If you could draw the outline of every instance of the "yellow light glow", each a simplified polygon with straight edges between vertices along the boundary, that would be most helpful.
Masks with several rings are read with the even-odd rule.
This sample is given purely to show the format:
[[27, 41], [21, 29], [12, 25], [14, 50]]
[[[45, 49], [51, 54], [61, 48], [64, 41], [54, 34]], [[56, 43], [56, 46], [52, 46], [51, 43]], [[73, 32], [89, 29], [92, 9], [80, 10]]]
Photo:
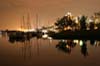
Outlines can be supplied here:
[[66, 45], [66, 48], [70, 48], [70, 46], [68, 45]]
[[16, 30], [26, 32], [28, 30], [19, 28]]
[[79, 40], [74, 40], [73, 42], [77, 44], [79, 43]]
[[94, 29], [98, 29], [99, 28], [95, 26]]
[[48, 38], [48, 36], [49, 35], [46, 34], [42, 35], [42, 38]]
[[18, 30], [19, 31], [28, 32], [37, 31], [34, 29], [22, 29], [20, 28], [16, 30]]
[[83, 46], [83, 42], [84, 41], [80, 40], [80, 46]]
[[64, 29], [66, 32], [67, 28], [67, 27], [65, 27]]
[[72, 27], [68, 26], [69, 27], [64, 27], [65, 32], [67, 30], [72, 30]]

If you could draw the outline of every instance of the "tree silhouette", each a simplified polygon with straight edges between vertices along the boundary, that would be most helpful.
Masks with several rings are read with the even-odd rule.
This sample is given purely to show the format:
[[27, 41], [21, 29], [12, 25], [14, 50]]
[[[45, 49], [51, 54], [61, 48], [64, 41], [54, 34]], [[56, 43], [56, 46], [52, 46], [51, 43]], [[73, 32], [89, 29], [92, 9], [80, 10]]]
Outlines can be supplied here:
[[81, 30], [86, 30], [87, 27], [86, 24], [87, 17], [83, 15], [79, 20], [80, 24]]
[[99, 31], [100, 29], [100, 11], [99, 12], [95, 12], [94, 14], [96, 19], [98, 19], [99, 21], [96, 25], [98, 28]]
[[91, 22], [90, 25], [90, 30], [94, 30], [94, 24], [95, 26], [94, 22]]
[[99, 28], [97, 29], [100, 30], [100, 23], [99, 23], [95, 25]]
[[67, 16], [64, 16], [63, 18], [56, 20], [58, 21], [54, 24], [57, 26], [59, 27], [57, 28], [64, 30], [64, 28], [69, 26], [72, 27], [73, 25], [73, 19], [72, 21], [71, 17]]

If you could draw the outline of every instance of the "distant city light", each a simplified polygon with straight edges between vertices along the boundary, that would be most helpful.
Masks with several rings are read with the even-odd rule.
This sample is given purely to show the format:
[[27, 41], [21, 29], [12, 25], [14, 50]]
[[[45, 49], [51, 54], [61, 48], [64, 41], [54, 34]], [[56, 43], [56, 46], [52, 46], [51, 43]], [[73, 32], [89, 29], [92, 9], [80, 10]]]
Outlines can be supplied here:
[[79, 43], [79, 40], [74, 40], [73, 42], [77, 44]]
[[45, 29], [42, 30], [43, 33], [47, 33], [49, 31]]
[[98, 24], [96, 23], [100, 23], [100, 20], [99, 19], [95, 19], [95, 23]]
[[75, 23], [78, 24], [79, 20], [78, 22], [78, 17], [74, 17]]
[[26, 32], [32, 32], [32, 31], [36, 32], [36, 30], [34, 29], [22, 29], [20, 28], [16, 30]]
[[64, 15], [67, 16], [72, 16], [71, 12], [68, 12]]
[[92, 20], [94, 19], [89, 19], [88, 21], [89, 23], [94, 21]]

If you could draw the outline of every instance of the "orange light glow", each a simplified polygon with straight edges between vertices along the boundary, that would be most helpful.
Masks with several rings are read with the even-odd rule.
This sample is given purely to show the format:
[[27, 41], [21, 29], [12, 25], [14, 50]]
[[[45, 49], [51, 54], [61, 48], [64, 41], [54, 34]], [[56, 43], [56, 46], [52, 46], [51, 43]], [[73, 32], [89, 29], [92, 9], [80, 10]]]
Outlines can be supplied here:
[[16, 30], [20, 31], [27, 32], [37, 31], [34, 29], [24, 29], [19, 28]]
[[65, 45], [67, 46], [65, 47], [70, 49], [71, 47], [69, 45]]

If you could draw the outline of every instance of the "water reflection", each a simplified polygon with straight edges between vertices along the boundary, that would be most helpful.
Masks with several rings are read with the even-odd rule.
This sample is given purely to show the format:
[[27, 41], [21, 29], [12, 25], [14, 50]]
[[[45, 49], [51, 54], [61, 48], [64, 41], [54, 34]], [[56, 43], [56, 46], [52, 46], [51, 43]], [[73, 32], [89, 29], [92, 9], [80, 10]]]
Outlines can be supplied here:
[[90, 44], [93, 46], [97, 47], [100, 46], [100, 41], [94, 40], [90, 40]]
[[32, 56], [32, 42], [30, 41], [25, 41], [24, 43], [23, 41], [22, 51], [22, 55], [24, 58], [25, 59], [29, 58], [29, 60]]
[[5, 37], [7, 37], [7, 33], [2, 31], [0, 31], [0, 38]]
[[21, 42], [30, 41], [31, 38], [27, 38], [23, 36], [19, 37], [20, 36], [14, 37], [16, 36], [9, 36], [9, 42], [13, 43], [16, 42]]
[[100, 46], [100, 41], [96, 40], [60, 40], [56, 46], [57, 49], [66, 53], [71, 54], [72, 50], [72, 48], [76, 47], [76, 45], [80, 45], [81, 54], [86, 57], [87, 55], [88, 57], [88, 51], [87, 44], [91, 44], [89, 45], [97, 47]]
[[[71, 54], [72, 50], [73, 49], [74, 51], [73, 47], [74, 48], [77, 46], [75, 45], [79, 45], [80, 49], [80, 53], [85, 57], [88, 56], [88, 47], [87, 47], [89, 43], [92, 47], [93, 46], [97, 47], [100, 46], [100, 41], [96, 40], [73, 40], [67, 39], [69, 40], [57, 40], [58, 42], [56, 45], [56, 47], [58, 50], [68, 54]], [[31, 42], [33, 41], [35, 41], [28, 38], [13, 38], [9, 37], [9, 42], [12, 43], [18, 42], [22, 42], [23, 46], [22, 47], [22, 54], [24, 57], [25, 58], [27, 54], [30, 54], [27, 56], [31, 57], [32, 55], [32, 48], [31, 48], [33, 43]], [[39, 41], [42, 39], [36, 39], [35, 42], [36, 40], [35, 44], [36, 42], [37, 51], [37, 55], [40, 55], [40, 49], [38, 49], [42, 46], [40, 46], [41, 42]], [[49, 47], [51, 43], [52, 45], [52, 40], [50, 40], [48, 41]], [[42, 40], [43, 42], [45, 41], [43, 40]], [[28, 53], [29, 51], [31, 53]]]
[[82, 44], [80, 45], [81, 49], [81, 51], [82, 55], [87, 56], [88, 56], [87, 46], [86, 41], [87, 40], [81, 40]]
[[76, 45], [77, 44], [72, 41], [74, 40], [67, 40], [67, 42], [64, 40], [63, 40], [59, 41], [60, 42], [56, 45], [56, 49], [57, 48], [60, 50], [64, 51], [66, 53], [70, 54], [71, 53], [71, 49], [75, 47]]
[[[87, 66], [92, 65], [91, 64], [91, 62], [94, 62], [94, 65], [92, 66], [95, 66], [95, 63], [98, 63], [97, 66], [99, 66], [100, 65], [99, 62], [98, 61], [100, 60], [99, 55], [100, 55], [100, 51], [98, 50], [100, 50], [99, 45], [100, 47], [100, 41], [98, 40], [79, 40], [81, 39], [77, 40], [72, 39], [60, 40], [61, 39], [57, 40], [53, 39], [53, 40], [44, 39], [40, 39], [34, 38], [28, 40], [27, 38], [21, 39], [15, 39], [9, 38], [9, 37], [8, 35], [8, 40], [7, 40], [3, 37], [4, 38], [0, 38], [1, 39], [0, 42], [0, 59], [1, 57], [0, 61], [1, 63], [3, 62], [5, 63], [2, 65], [0, 66], [8, 66], [4, 64], [9, 64], [7, 65], [12, 66], [24, 66], [22, 65], [27, 66], [42, 66], [40, 65], [47, 66], [52, 66], [56, 65], [61, 66], [62, 64], [67, 65], [73, 66], [74, 65], [76, 64], [77, 66], [81, 66], [81, 64], [86, 64], [88, 65], [84, 65]], [[90, 60], [93, 59], [95, 60]], [[80, 61], [81, 59], [81, 63]], [[89, 63], [89, 65], [87, 64]], [[71, 65], [72, 63], [73, 65]], [[66, 63], [67, 62], [69, 63]]]
[[92, 45], [95, 45], [95, 40], [90, 40], [90, 44]]
[[[32, 58], [32, 40], [30, 38], [27, 38], [22, 36], [20, 38], [19, 36], [16, 37], [16, 36], [8, 36], [8, 40], [10, 42], [10, 44], [16, 44], [18, 47], [19, 48], [19, 55], [22, 56], [24, 59], [29, 59]], [[20, 45], [19, 45], [20, 44]], [[19, 45], [19, 46], [18, 45]]]

